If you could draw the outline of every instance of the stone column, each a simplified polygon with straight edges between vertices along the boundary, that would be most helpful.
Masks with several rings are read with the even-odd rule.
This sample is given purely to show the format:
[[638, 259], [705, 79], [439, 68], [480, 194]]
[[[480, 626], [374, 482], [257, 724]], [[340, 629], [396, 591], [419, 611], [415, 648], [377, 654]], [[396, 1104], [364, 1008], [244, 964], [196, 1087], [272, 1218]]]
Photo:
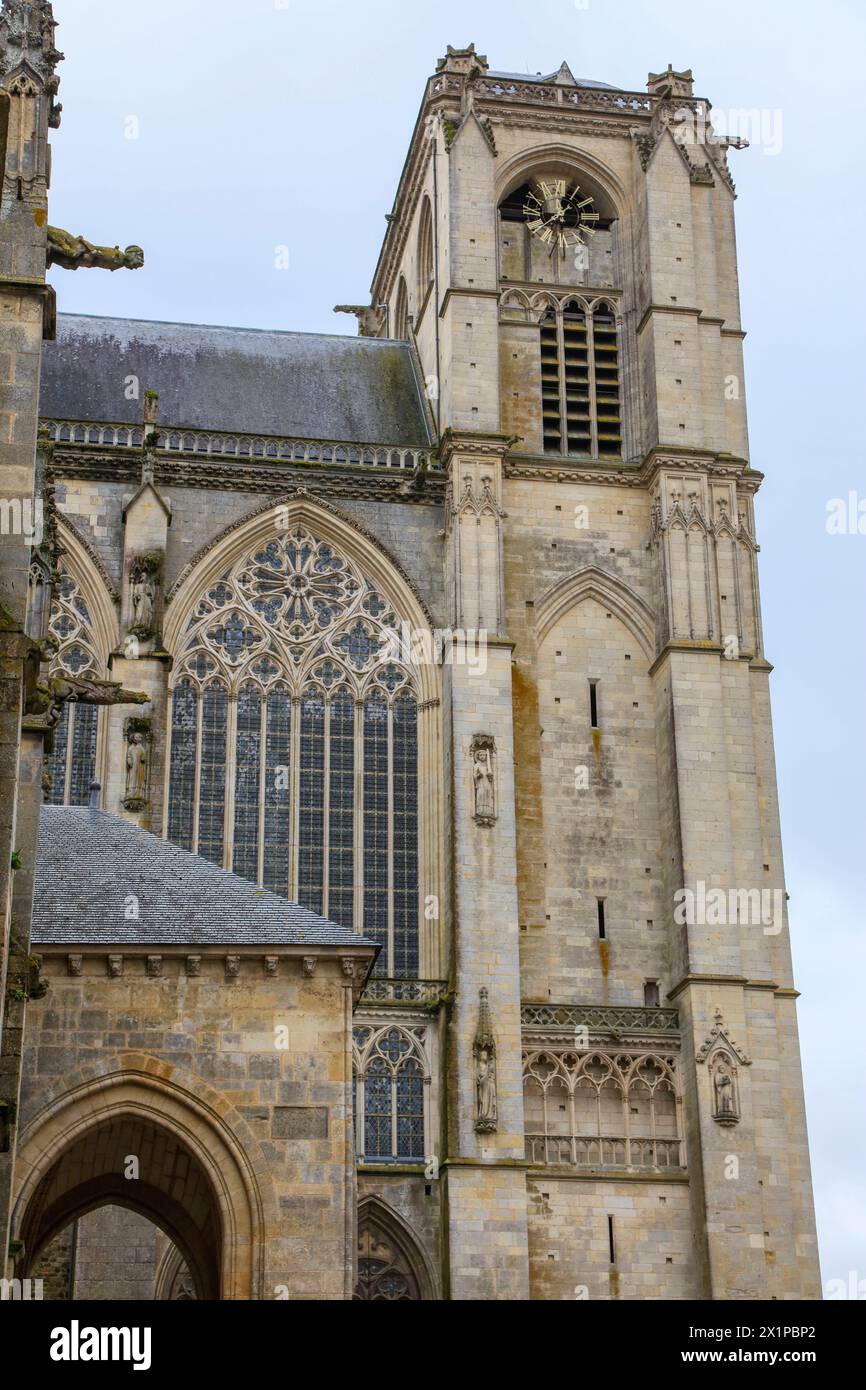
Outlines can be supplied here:
[[529, 1297], [521, 1051], [519, 941], [516, 861], [511, 668], [512, 645], [503, 632], [502, 514], [502, 459], [508, 444], [501, 436], [451, 436], [444, 447], [451, 480], [449, 543], [455, 636], [449, 678], [452, 719], [455, 1002], [451, 1021], [448, 1155], [445, 1166], [451, 1299], [525, 1300]]
[[[165, 743], [168, 736], [166, 682], [170, 660], [162, 645], [163, 580], [168, 527], [171, 522], [171, 508], [153, 482], [153, 453], [146, 448], [142, 483], [137, 492], [124, 500], [124, 558], [121, 603], [121, 642], [119, 651], [110, 657], [110, 678], [149, 695], [149, 704], [133, 711], [116, 706], [107, 712], [107, 774], [103, 797], [104, 807], [159, 833], [162, 825], [162, 798]], [[154, 730], [166, 730], [165, 738], [158, 743], [154, 737]], [[148, 410], [155, 416], [155, 397], [148, 397]], [[145, 431], [156, 422], [145, 418]]]
[[4, 29], [0, 35], [0, 508], [0, 850], [0, 1036], [8, 1029], [0, 1089], [4, 1153], [0, 1153], [0, 1275], [4, 1272], [8, 1241], [8, 1194], [11, 1178], [14, 1117], [20, 1079], [20, 1030], [23, 1025], [24, 1000], [14, 999], [5, 1015], [10, 959], [29, 952], [29, 898], [14, 881], [13, 854], [32, 848], [36, 810], [31, 803], [32, 784], [41, 786], [41, 766], [34, 766], [42, 744], [21, 755], [21, 721], [25, 706], [25, 667], [33, 648], [25, 636], [31, 542], [38, 543], [41, 519], [34, 492], [42, 340], [53, 335], [55, 294], [45, 283], [49, 170], [48, 129], [59, 124], [55, 67], [62, 56], [54, 49], [54, 24], [50, 7], [22, 3], [13, 10], [3, 6]]

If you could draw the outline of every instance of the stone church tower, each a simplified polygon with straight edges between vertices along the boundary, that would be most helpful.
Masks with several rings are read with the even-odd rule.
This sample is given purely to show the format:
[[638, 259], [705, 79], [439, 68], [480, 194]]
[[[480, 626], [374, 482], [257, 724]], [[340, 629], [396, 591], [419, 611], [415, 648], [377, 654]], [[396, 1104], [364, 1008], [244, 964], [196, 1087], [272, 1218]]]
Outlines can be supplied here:
[[[379, 955], [364, 984], [343, 965], [354, 1080], [345, 1116], [333, 1098], [336, 1059], [307, 1036], [280, 1066], [237, 1025], [224, 1035], [225, 1073], [150, 1009], [126, 1024], [106, 979], [120, 976], [117, 929], [100, 920], [84, 943], [41, 903], [37, 941], [55, 995], [80, 1010], [78, 1076], [91, 1077], [87, 1028], [110, 1036], [119, 1069], [143, 1055], [152, 1074], [198, 1075], [242, 1113], [250, 1182], [279, 1197], [283, 1241], [319, 1242], [321, 1267], [349, 1258], [342, 1287], [361, 1299], [795, 1299], [820, 1294], [758, 578], [754, 501], [762, 476], [749, 462], [731, 172], [688, 71], [652, 75], [643, 93], [576, 79], [568, 67], [534, 78], [497, 71], [474, 49], [450, 50], [428, 82], [374, 276], [358, 339], [61, 316], [43, 365], [41, 456], [56, 499], [59, 564], [50, 617], [52, 675], [115, 684], [111, 701], [67, 704], [48, 759], [48, 802], [84, 807], [96, 778], [105, 810], [312, 914], [336, 963], [351, 932]], [[40, 1000], [28, 1006], [33, 1058], [21, 1121], [37, 1155], [42, 1086], [63, 1101], [63, 1066], [50, 1075], [54, 1022]], [[143, 928], [123, 969], [141, 999], [188, 997]], [[350, 1257], [321, 1235], [345, 1120], [354, 1210]], [[247, 958], [207, 985], [223, 1013], [238, 1007]], [[45, 1243], [24, 1185], [14, 1227]], [[326, 1009], [306, 963], [299, 1000]], [[297, 1105], [316, 1108], [316, 1130], [281, 1115]], [[228, 1288], [215, 1264], [197, 1290]], [[316, 1296], [299, 1275], [291, 1296]]]

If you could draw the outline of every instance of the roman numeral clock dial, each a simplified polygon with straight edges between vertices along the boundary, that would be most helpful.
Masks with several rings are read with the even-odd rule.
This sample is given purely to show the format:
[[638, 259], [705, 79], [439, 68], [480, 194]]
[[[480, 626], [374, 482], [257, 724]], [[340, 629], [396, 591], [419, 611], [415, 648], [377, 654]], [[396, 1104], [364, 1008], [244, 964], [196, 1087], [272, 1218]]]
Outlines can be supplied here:
[[600, 216], [594, 209], [592, 196], [582, 196], [579, 183], [572, 188], [562, 178], [551, 182], [539, 181], [534, 190], [527, 195], [523, 210], [529, 230], [542, 243], [549, 246], [551, 256], [556, 249], [561, 253], [595, 235]]

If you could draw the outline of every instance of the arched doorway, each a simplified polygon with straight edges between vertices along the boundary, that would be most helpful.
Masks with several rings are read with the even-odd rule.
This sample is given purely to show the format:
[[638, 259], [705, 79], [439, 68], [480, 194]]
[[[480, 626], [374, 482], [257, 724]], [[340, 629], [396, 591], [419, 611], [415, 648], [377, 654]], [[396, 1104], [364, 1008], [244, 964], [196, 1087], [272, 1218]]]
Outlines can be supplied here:
[[125, 1069], [86, 1081], [51, 1102], [21, 1134], [17, 1168], [18, 1190], [14, 1206], [13, 1237], [22, 1246], [14, 1276], [27, 1277], [50, 1242], [72, 1222], [107, 1204], [128, 1208], [151, 1221], [179, 1251], [197, 1300], [262, 1298], [264, 1245], [262, 1201], [246, 1151], [213, 1104], [154, 1074]]
[[57, 1157], [34, 1190], [19, 1231], [29, 1270], [56, 1235], [71, 1223], [106, 1205], [130, 1209], [159, 1227], [182, 1254], [200, 1298], [217, 1299], [220, 1295], [220, 1253], [222, 1242], [222, 1223], [210, 1179], [191, 1149], [170, 1129], [135, 1115], [112, 1116], [88, 1128]]
[[386, 1205], [373, 1197], [360, 1203], [358, 1219], [358, 1275], [353, 1301], [428, 1301], [434, 1297], [432, 1283], [426, 1260], [409, 1228]]

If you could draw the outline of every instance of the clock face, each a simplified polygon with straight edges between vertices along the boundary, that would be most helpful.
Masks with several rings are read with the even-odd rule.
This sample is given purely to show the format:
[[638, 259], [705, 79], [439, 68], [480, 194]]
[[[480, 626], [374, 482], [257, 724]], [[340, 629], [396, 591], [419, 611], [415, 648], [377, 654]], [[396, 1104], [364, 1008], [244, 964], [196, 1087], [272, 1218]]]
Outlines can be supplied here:
[[563, 178], [550, 181], [539, 181], [535, 189], [528, 194], [523, 209], [530, 232], [551, 249], [562, 252], [594, 235], [600, 216], [594, 209], [592, 196], [583, 196], [579, 184], [570, 187]]

